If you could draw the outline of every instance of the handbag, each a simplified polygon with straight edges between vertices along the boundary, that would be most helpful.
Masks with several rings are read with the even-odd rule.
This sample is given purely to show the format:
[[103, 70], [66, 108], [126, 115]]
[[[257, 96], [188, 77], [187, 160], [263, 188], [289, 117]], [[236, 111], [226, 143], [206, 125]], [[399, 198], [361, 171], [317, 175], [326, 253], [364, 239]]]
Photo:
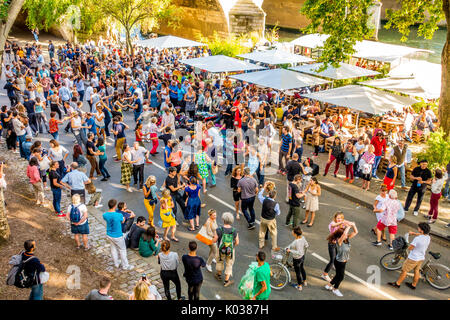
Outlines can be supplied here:
[[397, 213], [397, 221], [399, 221], [403, 220], [405, 216], [405, 212], [403, 206], [400, 202], [399, 200], [400, 205], [399, 209]]
[[212, 238], [212, 237], [208, 235], [206, 229], [205, 225], [203, 225], [200, 230], [196, 236], [196, 239], [205, 244], [209, 246], [210, 245], [213, 243]]

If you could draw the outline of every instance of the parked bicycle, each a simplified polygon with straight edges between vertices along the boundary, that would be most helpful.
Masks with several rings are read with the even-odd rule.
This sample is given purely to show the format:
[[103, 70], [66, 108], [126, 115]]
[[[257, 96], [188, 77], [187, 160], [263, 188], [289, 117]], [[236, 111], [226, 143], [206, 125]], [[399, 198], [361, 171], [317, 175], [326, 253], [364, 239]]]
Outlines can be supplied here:
[[293, 263], [292, 254], [288, 253], [285, 248], [279, 252], [271, 255], [274, 262], [270, 264], [270, 266], [272, 273], [270, 280], [270, 285], [272, 289], [276, 290], [280, 290], [284, 288], [288, 284], [291, 282], [290, 268], [293, 268]]
[[[450, 288], [450, 269], [446, 266], [432, 261], [430, 257], [422, 265], [420, 271], [421, 275], [425, 278], [428, 283], [436, 289], [443, 290]], [[406, 234], [404, 238], [404, 245], [393, 252], [390, 252], [381, 257], [380, 262], [381, 266], [387, 270], [393, 271], [401, 269], [405, 260], [407, 259], [409, 253], [408, 248], [409, 247], [408, 234]], [[436, 260], [440, 259], [441, 255], [440, 253], [429, 251], [428, 253]]]

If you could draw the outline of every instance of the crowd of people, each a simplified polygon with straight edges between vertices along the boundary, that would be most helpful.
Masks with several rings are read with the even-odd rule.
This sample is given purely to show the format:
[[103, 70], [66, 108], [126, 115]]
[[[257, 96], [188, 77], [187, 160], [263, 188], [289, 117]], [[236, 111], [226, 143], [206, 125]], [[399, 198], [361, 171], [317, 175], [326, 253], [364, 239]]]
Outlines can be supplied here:
[[[383, 182], [385, 187], [373, 206], [378, 222], [374, 231], [379, 246], [387, 226], [392, 239], [396, 233], [397, 213], [402, 208], [407, 212], [416, 193], [418, 197], [414, 211], [417, 216], [427, 186], [431, 184], [429, 223], [434, 223], [438, 215], [438, 203], [443, 186], [450, 200], [448, 174], [439, 168], [432, 174], [423, 159], [409, 176], [413, 183], [404, 206], [399, 204], [394, 186], [399, 174], [402, 187], [406, 187], [405, 168], [411, 161], [411, 153], [405, 141], [410, 141], [412, 126], [434, 130], [436, 123], [428, 107], [415, 121], [410, 109], [405, 109], [405, 125], [399, 131], [387, 133], [380, 128], [361, 127], [351, 135], [352, 120], [348, 110], [331, 117], [323, 117], [325, 107], [296, 95], [291, 104], [284, 94], [232, 81], [228, 77], [211, 79], [208, 74], [180, 64], [178, 60], [209, 55], [209, 50], [202, 48], [163, 50], [136, 47], [132, 56], [122, 48], [107, 41], [77, 45], [69, 43], [57, 47], [49, 40], [48, 60], [40, 43], [28, 43], [24, 46], [7, 42], [5, 49], [5, 87], [10, 104], [1, 108], [2, 135], [8, 149], [29, 162], [26, 174], [35, 193], [36, 205], [44, 205], [44, 190], [51, 189], [54, 214], [69, 220], [77, 249], [89, 250], [89, 206], [101, 208], [102, 190], [93, 185], [96, 179], [119, 181], [128, 192], [143, 191], [135, 198], [144, 202], [147, 213], [146, 218], [130, 210], [125, 202], [109, 199], [103, 218], [106, 222], [108, 239], [115, 268], [133, 270], [127, 259], [127, 247], [136, 250], [143, 257], [158, 256], [166, 298], [170, 300], [169, 281], [175, 282], [177, 299], [182, 299], [180, 281], [177, 271], [180, 260], [176, 252], [170, 251], [170, 244], [177, 241], [177, 225], [184, 221], [189, 232], [197, 233], [197, 240], [209, 246], [210, 252], [206, 261], [197, 255], [197, 241], [189, 241], [189, 254], [181, 256], [190, 299], [199, 299], [203, 266], [212, 273], [212, 264], [216, 263], [214, 277], [226, 287], [233, 283], [233, 267], [239, 235], [233, 223], [244, 215], [248, 230], [256, 229], [255, 199], [259, 200], [262, 206], [258, 237], [259, 249], [263, 249], [270, 235], [272, 251], [280, 251], [277, 239], [277, 216], [281, 213], [275, 184], [265, 177], [275, 174], [286, 176], [286, 200], [290, 208], [284, 224], [292, 227], [294, 240], [288, 247], [293, 256], [298, 283], [293, 286], [300, 291], [306, 285], [305, 250], [309, 245], [302, 233], [301, 224], [313, 227], [321, 196], [321, 187], [316, 176], [319, 172], [318, 154], [325, 151], [324, 140], [334, 136], [323, 175], [327, 175], [331, 166], [335, 161], [334, 177], [342, 161], [346, 169], [346, 181], [364, 180], [363, 189], [368, 190], [372, 178], [378, 179], [378, 167], [383, 155], [390, 158]], [[329, 283], [325, 286], [338, 296], [350, 250], [349, 242], [358, 232], [355, 222], [345, 221], [342, 212], [337, 212], [329, 226], [328, 245], [330, 260], [321, 277]], [[201, 225], [199, 218], [205, 204], [202, 200], [207, 189], [216, 187], [216, 177], [222, 165], [230, 179], [230, 200], [234, 200], [235, 212], [221, 213], [221, 224], [216, 222], [217, 211], [210, 209], [205, 225]], [[256, 256], [258, 264], [253, 299], [267, 299], [270, 294], [270, 272], [264, 251], [259, 251]], [[145, 168], [158, 153], [162, 153], [167, 176], [162, 186], [157, 185], [155, 175], [145, 176]], [[161, 298], [148, 278], [139, 280], [130, 298], [136, 300]], [[108, 299], [109, 280], [102, 279], [99, 290], [91, 291], [86, 299]], [[303, 144], [310, 133], [316, 150], [313, 157], [303, 157]], [[67, 210], [60, 207], [63, 188], [70, 193], [72, 203]], [[68, 149], [59, 143], [62, 133], [72, 138], [72, 146]], [[107, 150], [112, 143], [115, 152], [114, 163], [108, 159]], [[278, 172], [271, 162], [272, 152], [278, 152]], [[313, 118], [314, 124], [306, 130], [302, 129], [302, 121]], [[111, 168], [120, 164], [120, 177], [113, 177]], [[51, 139], [47, 148], [39, 139], [42, 134]], [[334, 263], [336, 275], [332, 278], [327, 274]], [[42, 284], [32, 295], [42, 297]], [[133, 121], [126, 121], [127, 113], [133, 113]], [[302, 221], [300, 206], [307, 211]], [[31, 255], [30, 245], [26, 242], [25, 251]], [[388, 157], [387, 145], [392, 147]]]

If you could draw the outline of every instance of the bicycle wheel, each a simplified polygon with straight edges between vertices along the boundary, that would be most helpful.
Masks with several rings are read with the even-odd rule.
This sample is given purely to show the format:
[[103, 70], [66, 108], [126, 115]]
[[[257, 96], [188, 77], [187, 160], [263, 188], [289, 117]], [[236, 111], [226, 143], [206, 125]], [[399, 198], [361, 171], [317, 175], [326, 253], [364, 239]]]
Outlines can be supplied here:
[[444, 290], [450, 288], [450, 269], [447, 267], [441, 264], [429, 264], [426, 270], [424, 270], [425, 272], [425, 277], [428, 283], [435, 288], [440, 290]]
[[381, 257], [380, 262], [381, 266], [386, 269], [391, 271], [400, 269], [402, 266], [405, 259], [404, 256], [394, 252], [390, 252]]
[[270, 285], [272, 289], [276, 290], [280, 290], [284, 288], [287, 285], [289, 277], [288, 270], [282, 264], [278, 263], [270, 265], [271, 271], [272, 271], [272, 275], [270, 279]]

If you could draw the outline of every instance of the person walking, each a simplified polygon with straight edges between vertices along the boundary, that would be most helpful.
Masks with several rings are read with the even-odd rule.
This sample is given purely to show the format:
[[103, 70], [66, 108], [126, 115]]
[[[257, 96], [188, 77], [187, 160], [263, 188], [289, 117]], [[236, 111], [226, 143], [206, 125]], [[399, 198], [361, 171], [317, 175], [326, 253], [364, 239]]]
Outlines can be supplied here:
[[[349, 259], [349, 255], [351, 246], [349, 240], [356, 236], [358, 233], [356, 226], [353, 222], [347, 222], [345, 229], [339, 228], [333, 233], [328, 236], [328, 241], [335, 241], [336, 243], [337, 252], [336, 257], [334, 261], [334, 265], [336, 270], [336, 273], [332, 280], [325, 286], [326, 289], [331, 291], [339, 297], [343, 297], [343, 294], [339, 291], [339, 287], [342, 281], [344, 280], [346, 263], [347, 263]], [[352, 228], [353, 230], [349, 235], [349, 233]]]
[[373, 145], [375, 149], [374, 152], [375, 156], [374, 163], [372, 169], [372, 177], [376, 179], [380, 179], [376, 175], [379, 164], [383, 155], [386, 151], [386, 145], [387, 143], [382, 130], [381, 130], [377, 132], [376, 136], [373, 137], [371, 141], [371, 145]]
[[233, 198], [235, 206], [236, 218], [238, 221], [240, 218], [239, 210], [241, 199], [241, 194], [238, 190], [238, 183], [242, 178], [242, 171], [240, 166], [236, 166], [233, 170], [231, 176], [230, 182], [230, 186], [232, 189]]
[[302, 235], [302, 229], [298, 226], [293, 229], [292, 234], [294, 236], [295, 240], [290, 244], [286, 250], [288, 253], [292, 254], [293, 260], [293, 264], [296, 275], [297, 280], [297, 284], [293, 284], [293, 287], [298, 290], [302, 292], [303, 286], [307, 286], [306, 277], [306, 273], [304, 267], [305, 256], [306, 250], [309, 246], [307, 240]]
[[336, 160], [334, 173], [334, 177], [337, 177], [337, 173], [339, 170], [340, 163], [342, 159], [341, 155], [343, 151], [342, 145], [341, 141], [339, 137], [335, 137], [335, 138], [332, 145], [329, 150], [328, 159], [323, 176], [326, 176], [332, 163]]
[[59, 167], [59, 163], [56, 161], [52, 161], [50, 164], [49, 174], [48, 172], [49, 177], [50, 185], [53, 197], [53, 207], [58, 217], [64, 217], [65, 215], [61, 210], [60, 204], [61, 202], [62, 189], [64, 186], [59, 182], [61, 182], [61, 178], [57, 171]]
[[299, 226], [300, 222], [300, 215], [301, 211], [300, 206], [301, 204], [300, 199], [305, 196], [303, 192], [300, 192], [302, 181], [302, 174], [296, 174], [294, 179], [289, 185], [289, 193], [288, 191], [289, 199], [289, 209], [288, 213], [286, 217], [285, 225], [288, 226], [292, 223], [293, 228]]
[[253, 285], [253, 296], [251, 300], [268, 300], [270, 296], [271, 291], [270, 282], [270, 278], [272, 274], [269, 264], [265, 261], [266, 255], [263, 251], [259, 251], [256, 256], [256, 260], [258, 264], [258, 266], [255, 270], [254, 280]]
[[[134, 266], [130, 265], [128, 261], [127, 256], [126, 247], [122, 231], [122, 224], [125, 220], [124, 216], [120, 213], [116, 211], [117, 205], [117, 200], [111, 198], [108, 202], [108, 211], [103, 214], [103, 218], [106, 222], [106, 229], [107, 239], [110, 244], [112, 258], [113, 258], [114, 265], [117, 269], [121, 264], [123, 270], [130, 270], [134, 269]], [[119, 254], [120, 256], [120, 262], [119, 259]]]
[[287, 176], [286, 174], [287, 181], [286, 186], [287, 184], [286, 197], [286, 202], [289, 202], [289, 187], [292, 182], [293, 182], [294, 178], [297, 174], [299, 174], [303, 171], [299, 162], [299, 156], [296, 152], [292, 155], [292, 159], [287, 162], [286, 168]]
[[346, 170], [346, 178], [343, 180], [345, 181], [349, 180], [349, 183], [353, 183], [354, 179], [354, 171], [353, 167], [355, 162], [358, 155], [358, 153], [356, 149], [352, 143], [348, 141], [345, 147], [344, 162]]
[[31, 287], [31, 291], [29, 296], [29, 300], [43, 300], [43, 283], [41, 283], [41, 279], [40, 274], [46, 271], [45, 267], [35, 255], [36, 248], [36, 244], [35, 240], [26, 240], [24, 243], [24, 251], [22, 252], [23, 270], [26, 275], [33, 277], [33, 282]]
[[67, 219], [69, 220], [71, 227], [71, 233], [74, 234], [75, 241], [77, 246], [76, 247], [77, 250], [81, 249], [80, 234], [83, 241], [85, 251], [88, 251], [90, 248], [88, 244], [89, 226], [88, 217], [88, 213], [87, 208], [85, 204], [81, 203], [81, 199], [79, 194], [74, 194], [72, 197], [72, 204], [68, 207], [67, 212]]
[[[201, 213], [201, 208], [200, 191], [202, 187], [197, 183], [197, 179], [194, 177], [190, 177], [189, 181], [189, 185], [185, 188], [185, 192], [187, 196], [185, 203], [185, 211], [184, 218], [189, 221], [190, 226], [189, 231], [194, 231], [199, 229], [199, 217]], [[195, 226], [193, 225], [195, 221]]]
[[[207, 235], [212, 239], [215, 237], [218, 226], [216, 220], [216, 210], [212, 209], [211, 209], [209, 210], [208, 211], [208, 218], [205, 223], [204, 225], [206, 230]], [[206, 269], [210, 272], [212, 272], [212, 263], [216, 263], [216, 257], [218, 254], [217, 244], [213, 242], [209, 246], [210, 252], [209, 250], [208, 258], [206, 262]]]
[[305, 219], [300, 223], [305, 225], [308, 221], [309, 216], [311, 213], [311, 218], [310, 223], [306, 226], [311, 227], [314, 225], [315, 214], [319, 209], [319, 198], [321, 195], [321, 188], [316, 178], [312, 177], [309, 183], [304, 192], [305, 194], [305, 202], [306, 208]]
[[134, 146], [131, 150], [131, 154], [133, 163], [133, 178], [135, 187], [139, 189], [140, 191], [143, 187], [144, 181], [144, 172], [145, 160], [149, 158], [148, 157], [149, 151], [147, 150], [143, 147], [139, 145], [139, 142], [134, 142]]
[[438, 212], [439, 200], [442, 194], [441, 192], [444, 184], [447, 179], [447, 177], [443, 175], [443, 174], [441, 169], [436, 169], [435, 172], [435, 176], [432, 181], [431, 185], [430, 208], [428, 214], [425, 218], [429, 218], [428, 223], [432, 224], [436, 222], [438, 216]]
[[272, 240], [272, 251], [279, 251], [280, 249], [277, 245], [277, 229], [276, 216], [280, 215], [280, 209], [279, 204], [275, 202], [275, 198], [277, 193], [274, 189], [269, 191], [266, 197], [263, 196], [265, 190], [268, 190], [268, 182], [266, 182], [263, 189], [258, 193], [258, 198], [262, 205], [261, 218], [259, 233], [259, 249], [261, 250], [265, 245], [265, 238], [267, 231], [270, 235]]
[[158, 255], [158, 263], [161, 266], [160, 275], [162, 282], [163, 282], [164, 290], [167, 300], [172, 300], [170, 292], [170, 280], [174, 283], [176, 290], [177, 300], [183, 300], [186, 298], [181, 295], [181, 285], [179, 276], [177, 270], [179, 263], [179, 257], [177, 253], [170, 251], [170, 242], [164, 239], [161, 244], [161, 251]]
[[425, 259], [426, 253], [430, 244], [431, 239], [429, 235], [431, 229], [429, 224], [422, 222], [418, 224], [418, 232], [409, 231], [409, 235], [414, 235], [416, 236], [409, 245], [408, 249], [409, 253], [407, 258], [403, 264], [402, 271], [398, 279], [394, 282], [388, 282], [389, 285], [399, 289], [402, 283], [406, 278], [409, 271], [414, 270], [414, 275], [412, 283], [408, 281], [406, 284], [409, 288], [415, 290], [420, 279], [420, 275], [421, 267]]
[[222, 213], [222, 218], [223, 226], [216, 229], [216, 234], [213, 239], [213, 242], [217, 243], [218, 249], [218, 253], [216, 265], [216, 270], [215, 277], [218, 281], [222, 281], [222, 274], [224, 270], [225, 275], [225, 279], [224, 286], [227, 287], [235, 282], [229, 278], [232, 276], [232, 270], [235, 259], [235, 252], [236, 248], [239, 244], [239, 238], [237, 230], [232, 226], [234, 219], [233, 215], [229, 212]]
[[105, 141], [102, 137], [99, 137], [97, 142], [97, 146], [99, 158], [99, 167], [101, 174], [102, 172], [103, 177], [100, 181], [108, 181], [108, 180], [111, 176], [105, 166], [105, 164], [107, 160]]
[[203, 276], [201, 271], [201, 267], [205, 267], [206, 263], [202, 257], [197, 256], [197, 245], [196, 241], [189, 241], [189, 253], [182, 256], [182, 260], [185, 270], [183, 275], [185, 278], [188, 285], [188, 296], [189, 300], [200, 300], [200, 289], [203, 282]]
[[44, 205], [45, 196], [44, 195], [42, 180], [39, 171], [38, 161], [37, 158], [33, 157], [34, 158], [31, 158], [27, 167], [27, 169], [26, 174], [29, 179], [29, 181], [33, 188], [36, 200], [36, 205], [39, 206]]
[[86, 155], [87, 159], [90, 163], [91, 167], [89, 175], [89, 179], [94, 180], [97, 178], [93, 176], [94, 174], [94, 170], [97, 174], [98, 177], [102, 174], [99, 168], [98, 162], [97, 161], [96, 156], [98, 156], [102, 153], [98, 151], [96, 151], [95, 140], [94, 142], [95, 136], [91, 131], [88, 135], [88, 140], [86, 144]]
[[428, 184], [430, 184], [432, 180], [432, 175], [431, 171], [427, 167], [429, 162], [425, 159], [418, 162], [418, 167], [414, 168], [410, 175], [410, 180], [412, 180], [412, 185], [407, 195], [404, 208], [405, 214], [407, 213], [414, 197], [417, 192], [417, 201], [414, 210], [414, 216], [417, 216]]
[[[241, 194], [241, 209], [248, 223], [248, 230], [255, 229], [255, 215], [254, 204], [256, 195], [258, 192], [258, 184], [256, 180], [250, 175], [250, 169], [245, 167], [244, 172], [244, 178], [240, 179], [237, 185], [238, 189], [237, 191]], [[246, 213], [248, 209], [249, 213]]]
[[144, 199], [144, 204], [149, 216], [149, 224], [150, 226], [154, 226], [154, 213], [156, 204], [159, 198], [158, 194], [157, 196], [156, 177], [152, 175], [147, 178], [147, 179], [143, 187]]

